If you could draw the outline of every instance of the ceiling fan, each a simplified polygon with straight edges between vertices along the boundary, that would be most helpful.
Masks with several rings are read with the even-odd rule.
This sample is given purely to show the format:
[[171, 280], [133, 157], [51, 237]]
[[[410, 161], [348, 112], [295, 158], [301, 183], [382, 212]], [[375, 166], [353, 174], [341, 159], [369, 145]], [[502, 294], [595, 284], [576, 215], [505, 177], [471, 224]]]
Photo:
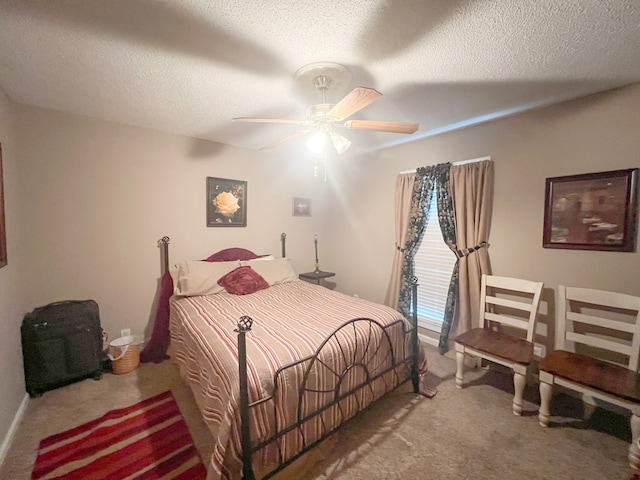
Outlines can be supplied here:
[[331, 87], [334, 91], [342, 89], [351, 81], [351, 73], [347, 67], [333, 62], [315, 62], [300, 68], [295, 74], [295, 78], [299, 81], [302, 88], [311, 85], [322, 94], [322, 103], [311, 106], [307, 112], [306, 118], [302, 120], [269, 118], [237, 117], [231, 120], [238, 122], [292, 124], [303, 126], [302, 130], [263, 147], [259, 150], [272, 149], [282, 144], [313, 132], [306, 144], [313, 153], [320, 154], [324, 152], [326, 141], [330, 140], [337, 153], [341, 154], [348, 149], [351, 143], [347, 138], [336, 132], [342, 129], [348, 129], [407, 134], [415, 133], [418, 129], [418, 123], [395, 122], [391, 121], [349, 120], [350, 117], [380, 98], [383, 95], [374, 89], [365, 87], [356, 87], [335, 104], [327, 103], [327, 92]]

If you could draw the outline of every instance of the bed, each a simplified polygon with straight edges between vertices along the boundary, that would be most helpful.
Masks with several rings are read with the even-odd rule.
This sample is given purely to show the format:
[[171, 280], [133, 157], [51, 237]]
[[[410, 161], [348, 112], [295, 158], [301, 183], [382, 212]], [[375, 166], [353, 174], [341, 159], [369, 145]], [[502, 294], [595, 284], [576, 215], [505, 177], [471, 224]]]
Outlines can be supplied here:
[[[426, 359], [418, 341], [415, 313], [411, 323], [389, 307], [346, 295], [298, 279], [285, 256], [285, 238], [282, 234], [282, 258], [262, 258], [245, 249], [227, 249], [209, 257], [208, 262], [183, 262], [172, 273], [174, 292], [169, 301], [170, 352], [179, 366], [181, 375], [189, 386], [215, 442], [214, 450], [208, 466], [208, 480], [270, 478], [317, 445], [365, 408], [384, 395], [411, 379], [414, 393], [430, 396], [434, 393], [423, 387], [422, 378], [426, 372]], [[164, 243], [166, 263], [169, 239]]]

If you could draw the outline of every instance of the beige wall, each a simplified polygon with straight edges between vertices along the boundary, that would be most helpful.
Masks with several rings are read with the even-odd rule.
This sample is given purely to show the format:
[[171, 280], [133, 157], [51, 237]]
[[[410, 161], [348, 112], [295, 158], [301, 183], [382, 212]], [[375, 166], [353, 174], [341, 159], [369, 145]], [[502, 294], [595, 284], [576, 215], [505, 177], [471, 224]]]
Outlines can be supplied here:
[[[29, 301], [35, 306], [58, 300], [94, 298], [100, 306], [102, 323], [111, 339], [118, 337], [120, 329], [131, 327], [134, 334], [142, 334], [153, 306], [160, 269], [160, 252], [155, 243], [164, 235], [171, 237], [170, 254], [172, 261], [203, 258], [222, 248], [240, 246], [262, 253], [280, 254], [280, 232], [287, 232], [289, 251], [295, 269], [310, 268], [312, 240], [320, 218], [323, 182], [314, 182], [307, 164], [293, 164], [287, 159], [133, 127], [98, 121], [37, 108], [21, 107], [17, 116], [17, 136], [20, 147], [21, 172], [25, 180], [21, 190], [22, 198], [29, 208], [22, 222], [26, 231], [26, 249], [34, 255]], [[244, 228], [206, 228], [206, 176], [247, 180], [248, 226]], [[292, 217], [292, 195], [312, 197], [315, 202], [313, 217]]]
[[333, 211], [341, 212], [330, 226], [335, 247], [327, 261], [336, 271], [338, 290], [382, 302], [385, 294], [394, 251], [393, 201], [396, 176], [399, 172], [426, 165], [489, 156], [495, 161], [495, 200], [489, 249], [494, 273], [545, 281], [545, 298], [549, 304], [541, 306], [542, 314], [553, 313], [554, 289], [560, 284], [606, 289], [640, 295], [640, 252], [628, 253], [546, 249], [542, 248], [542, 237], [545, 179], [549, 177], [640, 167], [640, 84], [622, 89], [577, 100], [398, 146], [357, 161], [342, 161], [341, 183], [335, 185]]
[[8, 264], [0, 270], [0, 444], [0, 462], [6, 443], [5, 433], [8, 432], [21, 403], [25, 396], [20, 335], [20, 323], [28, 305], [26, 298], [26, 251], [23, 247], [24, 238], [19, 220], [24, 211], [19, 201], [19, 177], [16, 151], [17, 147], [13, 128], [14, 106], [0, 90], [0, 141], [2, 145], [6, 230]]

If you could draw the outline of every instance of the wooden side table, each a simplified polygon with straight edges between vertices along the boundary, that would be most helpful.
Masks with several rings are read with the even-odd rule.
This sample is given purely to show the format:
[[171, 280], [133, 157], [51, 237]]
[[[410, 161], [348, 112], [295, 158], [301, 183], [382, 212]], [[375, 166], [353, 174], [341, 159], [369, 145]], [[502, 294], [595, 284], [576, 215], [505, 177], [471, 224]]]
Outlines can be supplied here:
[[331, 277], [335, 276], [335, 273], [331, 272], [324, 272], [322, 271], [318, 272], [311, 272], [303, 273], [299, 274], [299, 278], [305, 280], [314, 282], [318, 285], [320, 285], [321, 280]]

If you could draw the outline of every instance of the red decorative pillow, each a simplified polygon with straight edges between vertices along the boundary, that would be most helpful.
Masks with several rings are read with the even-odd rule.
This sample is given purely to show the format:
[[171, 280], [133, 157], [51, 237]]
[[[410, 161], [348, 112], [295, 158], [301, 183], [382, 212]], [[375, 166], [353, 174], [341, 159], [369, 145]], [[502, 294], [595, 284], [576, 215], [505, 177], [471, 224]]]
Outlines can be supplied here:
[[250, 294], [269, 287], [269, 285], [265, 279], [249, 266], [242, 266], [233, 270], [218, 280], [218, 284], [224, 287], [227, 292], [236, 295], [243, 295]]
[[235, 247], [222, 250], [213, 254], [206, 259], [206, 261], [213, 262], [225, 261], [244, 260], [249, 260], [258, 258], [259, 256], [252, 252], [246, 249], [242, 248]]

